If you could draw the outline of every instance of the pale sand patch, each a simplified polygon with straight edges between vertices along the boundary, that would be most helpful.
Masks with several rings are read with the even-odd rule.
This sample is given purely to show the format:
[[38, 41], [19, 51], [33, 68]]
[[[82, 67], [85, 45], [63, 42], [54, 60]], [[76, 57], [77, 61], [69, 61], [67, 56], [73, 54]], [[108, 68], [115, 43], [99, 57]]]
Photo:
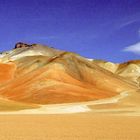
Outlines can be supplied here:
[[47, 105], [49, 106], [45, 105], [47, 106], [44, 105], [39, 108], [35, 109], [27, 109], [18, 111], [6, 112], [0, 112], [0, 114], [61, 114], [76, 113], [83, 112], [87, 112], [91, 110], [88, 106], [84, 105], [63, 105], [59, 104], [61, 105], [51, 105], [53, 106], [49, 105], [51, 106]]

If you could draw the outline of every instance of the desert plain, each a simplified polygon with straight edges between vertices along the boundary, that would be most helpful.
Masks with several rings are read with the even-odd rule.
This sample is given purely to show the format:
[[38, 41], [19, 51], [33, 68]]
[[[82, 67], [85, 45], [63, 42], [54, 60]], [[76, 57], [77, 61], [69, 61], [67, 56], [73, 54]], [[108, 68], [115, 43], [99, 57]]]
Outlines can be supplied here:
[[140, 134], [139, 136], [140, 130], [140, 117], [138, 116], [128, 116], [108, 114], [97, 113], [87, 112], [87, 113], [65, 114], [57, 114], [38, 115], [40, 114], [28, 115], [23, 114], [15, 115], [0, 115], [0, 139], [3, 140], [139, 140], [140, 138]]
[[60, 104], [50, 105], [46, 105], [36, 109], [26, 109], [21, 111], [3, 112], [1, 110], [0, 117], [0, 130], [1, 140], [140, 140], [140, 116], [138, 107], [128, 107], [122, 105], [123, 98], [115, 97], [99, 101], [94, 101], [75, 103]]

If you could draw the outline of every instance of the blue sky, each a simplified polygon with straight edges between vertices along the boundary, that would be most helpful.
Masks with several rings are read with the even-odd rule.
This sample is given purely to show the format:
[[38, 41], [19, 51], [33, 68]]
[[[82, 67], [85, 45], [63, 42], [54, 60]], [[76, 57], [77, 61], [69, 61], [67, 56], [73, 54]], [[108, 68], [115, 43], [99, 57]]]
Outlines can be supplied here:
[[0, 0], [0, 51], [10, 50], [14, 47], [15, 43], [20, 41], [27, 43], [37, 43], [49, 45], [59, 49], [75, 52], [85, 57], [97, 59], [102, 59], [114, 62], [121, 62], [133, 59], [140, 59], [140, 1], [138, 0]]

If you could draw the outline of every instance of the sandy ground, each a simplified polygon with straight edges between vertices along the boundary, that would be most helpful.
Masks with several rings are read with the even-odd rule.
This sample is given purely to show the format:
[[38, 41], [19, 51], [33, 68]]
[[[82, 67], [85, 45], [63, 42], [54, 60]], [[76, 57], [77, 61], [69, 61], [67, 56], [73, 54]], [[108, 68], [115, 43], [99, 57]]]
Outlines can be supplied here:
[[119, 95], [108, 99], [104, 99], [96, 101], [85, 102], [79, 103], [59, 104], [49, 105], [44, 105], [37, 109], [27, 109], [18, 111], [4, 112], [0, 112], [0, 140], [140, 140], [140, 108], [138, 107], [134, 108], [130, 107], [125, 107], [121, 106], [117, 103], [126, 98], [130, 96], [128, 92], [124, 92]]
[[0, 140], [139, 140], [140, 138], [140, 117], [132, 116], [118, 116], [106, 115], [90, 113], [78, 113], [80, 114], [52, 115], [0, 115]]

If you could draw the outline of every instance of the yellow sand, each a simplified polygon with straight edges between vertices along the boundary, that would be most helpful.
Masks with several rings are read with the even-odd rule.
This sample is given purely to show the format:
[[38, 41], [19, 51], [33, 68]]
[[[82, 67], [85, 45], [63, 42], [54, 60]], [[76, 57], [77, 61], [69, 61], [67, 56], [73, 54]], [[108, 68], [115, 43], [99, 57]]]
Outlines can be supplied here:
[[140, 138], [140, 117], [124, 116], [120, 116], [106, 115], [90, 113], [78, 113], [80, 114], [54, 115], [0, 115], [0, 140], [139, 140]]

